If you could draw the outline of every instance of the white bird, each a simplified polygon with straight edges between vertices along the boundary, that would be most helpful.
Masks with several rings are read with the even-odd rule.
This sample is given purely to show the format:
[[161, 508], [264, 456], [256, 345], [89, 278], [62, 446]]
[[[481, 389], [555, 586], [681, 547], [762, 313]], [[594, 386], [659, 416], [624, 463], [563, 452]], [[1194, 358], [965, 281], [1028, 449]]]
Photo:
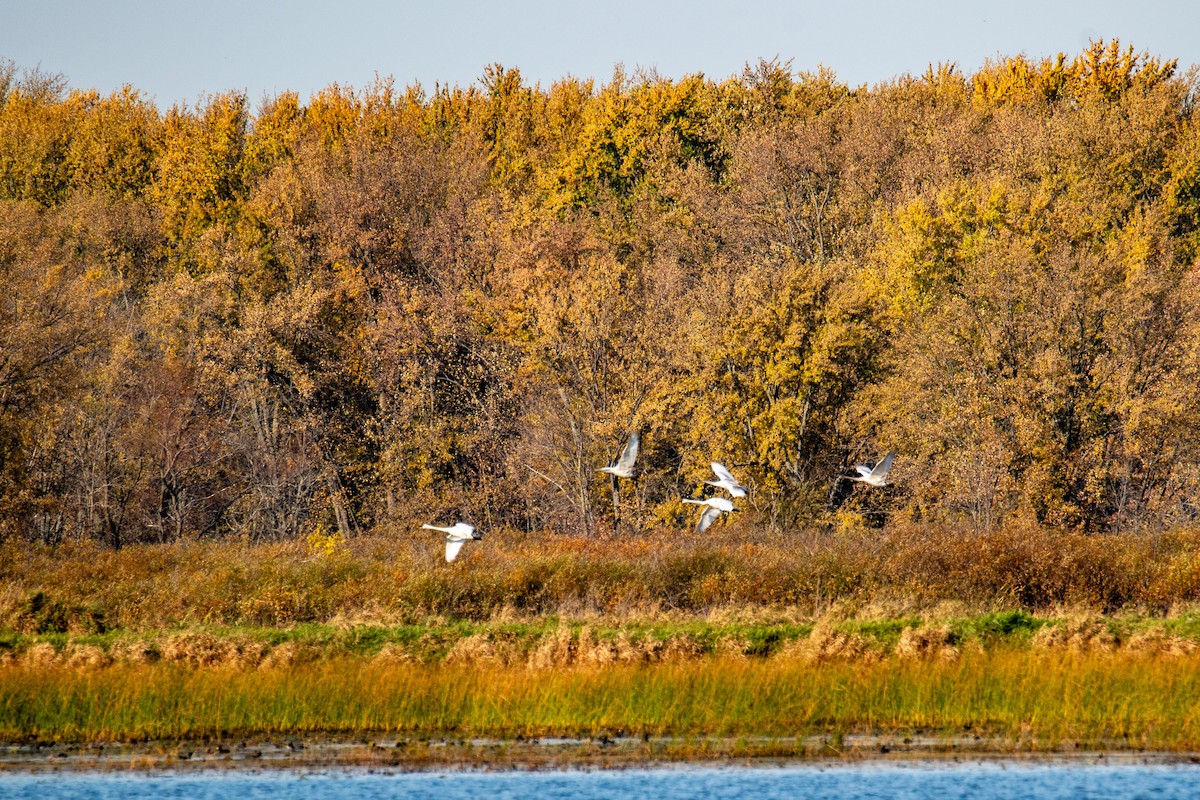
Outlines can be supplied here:
[[891, 450], [882, 460], [875, 464], [873, 468], [863, 464], [856, 465], [858, 476], [850, 475], [844, 476], [851, 480], [865, 483], [870, 486], [881, 487], [886, 485], [886, 479], [892, 465], [896, 452]]
[[425, 524], [420, 527], [424, 529], [434, 530], [446, 533], [446, 545], [445, 558], [448, 563], [453, 561], [457, 556], [466, 542], [473, 540], [481, 540], [482, 536], [475, 532], [474, 526], [461, 521], [448, 528]]
[[705, 506], [701, 514], [697, 527], [697, 532], [702, 532], [708, 529], [712, 522], [721, 514], [735, 511], [732, 501], [723, 497], [712, 497], [704, 499], [683, 498], [683, 502]]
[[726, 489], [732, 497], [739, 498], [744, 497], [747, 491], [730, 472], [724, 465], [718, 462], [712, 462], [711, 465], [712, 470], [719, 480], [715, 481], [705, 481], [706, 484]]
[[639, 437], [637, 432], [631, 432], [629, 438], [621, 452], [616, 464], [597, 469], [597, 471], [609, 473], [617, 477], [629, 478], [633, 477], [633, 470], [639, 447]]

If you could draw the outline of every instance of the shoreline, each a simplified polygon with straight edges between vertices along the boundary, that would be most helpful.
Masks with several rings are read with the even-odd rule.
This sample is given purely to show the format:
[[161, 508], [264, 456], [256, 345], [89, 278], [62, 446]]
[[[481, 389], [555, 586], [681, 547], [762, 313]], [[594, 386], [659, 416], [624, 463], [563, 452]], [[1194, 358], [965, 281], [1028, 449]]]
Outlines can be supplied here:
[[1116, 764], [1135, 765], [1173, 765], [1200, 764], [1200, 751], [1145, 750], [1112, 740], [1090, 745], [1070, 741], [1053, 746], [963, 734], [942, 736], [864, 733], [811, 735], [799, 737], [547, 737], [539, 739], [441, 738], [415, 740], [392, 736], [342, 738], [331, 736], [246, 738], [235, 741], [153, 741], [134, 743], [0, 743], [0, 775], [67, 773], [180, 773], [365, 771], [369, 773], [451, 771], [545, 771], [645, 769], [712, 766], [729, 767], [846, 766], [867, 764], [960, 764], [966, 762], [1048, 763], [1075, 766]]

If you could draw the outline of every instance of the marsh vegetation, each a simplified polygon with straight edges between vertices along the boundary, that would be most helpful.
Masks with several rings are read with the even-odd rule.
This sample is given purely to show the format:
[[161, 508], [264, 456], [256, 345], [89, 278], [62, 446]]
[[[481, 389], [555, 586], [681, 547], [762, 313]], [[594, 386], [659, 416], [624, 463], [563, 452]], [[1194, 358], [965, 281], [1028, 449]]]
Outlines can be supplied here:
[[[0, 735], [2, 739], [76, 741], [210, 738], [326, 734], [435, 738], [639, 735], [698, 738], [692, 750], [677, 742], [672, 757], [702, 756], [714, 737], [767, 737], [752, 753], [780, 755], [778, 738], [856, 734], [980, 736], [990, 749], [1051, 749], [1064, 746], [1186, 749], [1200, 746], [1190, 711], [1200, 690], [1200, 612], [1190, 600], [1189, 536], [1065, 536], [1034, 527], [1022, 535], [924, 532], [816, 537], [811, 552], [781, 548], [779, 533], [744, 531], [717, 545], [704, 533], [638, 541], [532, 537], [517, 532], [446, 566], [439, 541], [418, 532], [339, 545], [205, 543], [133, 546], [115, 552], [96, 544], [5, 551], [0, 622]], [[997, 588], [1020, 574], [1027, 594], [1006, 595]], [[982, 583], [984, 568], [1022, 563], [1023, 573], [1006, 566]], [[1117, 586], [1133, 594], [1095, 596], [1095, 588]], [[1001, 542], [1009, 549], [1009, 563], [996, 556]]]

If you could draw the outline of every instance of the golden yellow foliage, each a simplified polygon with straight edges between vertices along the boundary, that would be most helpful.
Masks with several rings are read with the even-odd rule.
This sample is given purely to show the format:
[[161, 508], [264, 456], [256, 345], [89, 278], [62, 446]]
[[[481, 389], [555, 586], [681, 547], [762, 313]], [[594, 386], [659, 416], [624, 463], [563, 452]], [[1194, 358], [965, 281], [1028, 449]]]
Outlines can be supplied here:
[[[65, 79], [0, 64], [0, 468], [0, 532], [23, 539], [97, 539], [112, 545], [230, 535], [270, 541], [335, 530], [343, 540], [402, 519], [462, 518], [480, 525], [596, 535], [688, 524], [681, 497], [705, 491], [711, 461], [723, 461], [751, 488], [739, 508], [774, 527], [805, 521], [846, 531], [910, 518], [969, 523], [981, 531], [1016, 518], [1089, 531], [1189, 522], [1200, 512], [1200, 405], [1193, 390], [1200, 372], [1195, 263], [1200, 247], [1200, 136], [1191, 77], [1177, 75], [1177, 63], [1100, 40], [1074, 56], [1002, 58], [969, 75], [948, 62], [871, 87], [850, 88], [827, 69], [797, 74], [789, 62], [762, 61], [727, 79], [617, 72], [604, 84], [570, 78], [531, 87], [518, 69], [493, 64], [472, 87], [329, 86], [306, 99], [285, 91], [256, 110], [236, 91], [160, 112], [132, 86], [109, 95], [67, 88]], [[896, 449], [893, 488], [850, 492], [839, 474]], [[635, 429], [642, 435], [636, 479], [613, 486], [596, 474]], [[281, 585], [253, 613], [282, 615], [297, 599]], [[695, 591], [720, 597], [715, 578]]]

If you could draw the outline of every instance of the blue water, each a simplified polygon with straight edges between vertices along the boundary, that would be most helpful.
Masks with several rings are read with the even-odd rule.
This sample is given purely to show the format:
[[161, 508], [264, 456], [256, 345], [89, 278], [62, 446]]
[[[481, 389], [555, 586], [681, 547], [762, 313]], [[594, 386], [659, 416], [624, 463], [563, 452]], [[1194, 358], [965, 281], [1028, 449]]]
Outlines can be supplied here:
[[896, 764], [764, 767], [686, 767], [608, 771], [474, 773], [464, 772], [376, 774], [352, 771], [320, 773], [272, 772], [166, 773], [142, 775], [68, 773], [0, 775], [0, 797], [13, 800], [32, 798], [43, 800], [142, 798], [206, 798], [210, 800], [255, 800], [259, 798], [336, 798], [340, 800], [367, 800], [373, 798], [429, 798], [475, 800], [517, 798], [564, 800], [571, 798], [651, 798], [661, 800], [688, 798], [751, 798], [759, 800], [782, 798], [833, 798], [839, 800], [883, 798], [1000, 800], [1010, 798], [1057, 800], [1061, 798], [1167, 800], [1200, 798], [1200, 767], [1192, 765], [1079, 765], [984, 762], [961, 765], [939, 764]]

